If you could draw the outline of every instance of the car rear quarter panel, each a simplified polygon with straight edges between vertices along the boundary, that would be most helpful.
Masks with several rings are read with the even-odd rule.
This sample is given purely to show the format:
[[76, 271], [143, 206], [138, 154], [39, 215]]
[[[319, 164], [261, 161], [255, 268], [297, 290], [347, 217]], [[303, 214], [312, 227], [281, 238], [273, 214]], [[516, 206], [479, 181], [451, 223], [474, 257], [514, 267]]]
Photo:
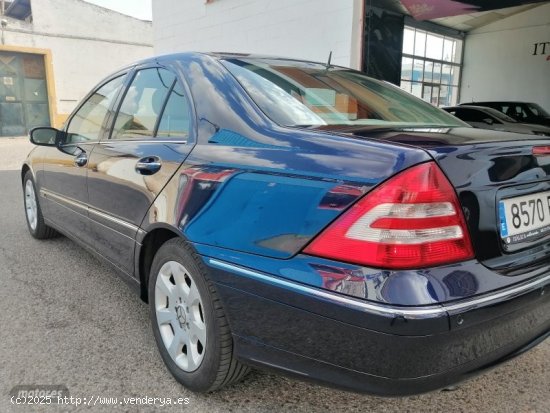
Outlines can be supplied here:
[[[182, 55], [172, 66], [187, 81], [197, 117], [196, 146], [153, 203], [142, 224], [145, 233], [161, 227], [173, 227], [192, 243], [199, 254], [271, 275], [365, 299], [396, 305], [424, 305], [458, 300], [492, 291], [540, 274], [546, 270], [546, 266], [534, 268], [515, 278], [493, 272], [476, 260], [434, 268], [403, 271], [384, 270], [353, 265], [300, 254], [302, 248], [350, 205], [376, 185], [412, 165], [433, 159], [428, 153], [434, 148], [430, 144], [423, 150], [410, 147], [430, 138], [416, 135], [411, 140], [383, 142], [380, 136], [339, 136], [302, 129], [282, 128], [270, 122], [254, 104], [231, 75], [212, 57]], [[249, 284], [244, 278], [219, 276], [215, 281], [247, 291]]]
[[216, 59], [209, 56], [193, 57], [179, 59], [174, 65], [189, 84], [198, 122], [196, 146], [151, 207], [142, 227], [147, 231], [158, 225], [167, 224], [176, 227], [193, 243], [280, 259], [285, 259], [294, 255], [314, 236], [355, 201], [374, 186], [407, 167], [431, 159], [426, 152], [403, 145], [372, 142], [351, 137], [340, 137], [301, 130], [278, 127], [266, 118], [249, 98], [237, 82]]

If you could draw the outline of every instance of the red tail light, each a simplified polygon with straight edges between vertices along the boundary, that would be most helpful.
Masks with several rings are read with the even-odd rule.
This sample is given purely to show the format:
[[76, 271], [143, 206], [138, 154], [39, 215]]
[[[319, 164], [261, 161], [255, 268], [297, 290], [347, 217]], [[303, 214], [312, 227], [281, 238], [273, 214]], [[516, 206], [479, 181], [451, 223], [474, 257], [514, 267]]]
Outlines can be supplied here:
[[367, 194], [327, 228], [305, 248], [304, 253], [379, 268], [400, 269], [419, 268], [451, 263], [471, 259], [474, 255], [465, 221], [454, 189], [434, 161], [410, 168], [390, 179]]
[[550, 155], [550, 146], [536, 146], [532, 148], [532, 151], [533, 155], [538, 156], [543, 156]]

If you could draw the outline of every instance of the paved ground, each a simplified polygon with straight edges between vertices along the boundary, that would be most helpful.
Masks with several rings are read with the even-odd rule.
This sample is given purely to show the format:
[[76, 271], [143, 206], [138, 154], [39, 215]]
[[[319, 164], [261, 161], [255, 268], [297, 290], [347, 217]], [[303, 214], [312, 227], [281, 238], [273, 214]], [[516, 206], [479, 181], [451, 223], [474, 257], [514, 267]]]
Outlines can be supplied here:
[[189, 404], [181, 408], [157, 407], [158, 411], [233, 412], [337, 412], [546, 412], [550, 411], [550, 342], [546, 342], [527, 354], [481, 377], [463, 384], [458, 390], [399, 399], [383, 399], [338, 391], [261, 372], [253, 372], [242, 383], [208, 396], [192, 394], [174, 381], [164, 367], [155, 347], [147, 314], [147, 308], [114, 273], [65, 237], [43, 242], [35, 240], [28, 235], [24, 219], [18, 166], [29, 147], [25, 140], [0, 140], [0, 344], [0, 412], [56, 411], [153, 411], [154, 407], [121, 405], [88, 407], [54, 406], [15, 406], [10, 404], [9, 393], [14, 386], [22, 384], [62, 384], [67, 386], [72, 396], [89, 399], [96, 396], [118, 398], [119, 404], [123, 397], [189, 397]]

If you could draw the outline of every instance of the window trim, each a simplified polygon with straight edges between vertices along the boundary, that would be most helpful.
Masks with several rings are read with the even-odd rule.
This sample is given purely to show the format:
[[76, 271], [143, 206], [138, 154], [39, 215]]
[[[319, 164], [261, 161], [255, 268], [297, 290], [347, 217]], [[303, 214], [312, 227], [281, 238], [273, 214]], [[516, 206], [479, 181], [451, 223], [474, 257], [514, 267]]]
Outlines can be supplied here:
[[158, 129], [162, 120], [167, 104], [170, 98], [172, 92], [177, 82], [177, 78], [176, 76], [170, 87], [162, 105], [159, 115], [155, 123], [153, 134], [153, 138], [156, 138], [158, 135]]
[[[194, 143], [196, 140], [193, 134], [196, 130], [197, 126], [196, 117], [193, 100], [192, 100], [189, 88], [184, 79], [182, 79], [173, 71], [165, 67], [165, 69], [171, 71], [176, 77], [170, 90], [168, 93], [165, 101], [155, 129], [155, 136], [153, 139], [157, 142], [165, 142]], [[187, 100], [187, 112], [189, 119], [189, 129], [187, 139], [182, 139], [182, 136], [169, 137], [158, 139], [158, 129], [164, 115], [164, 112], [171, 96], [172, 91], [179, 85], [183, 88], [184, 93], [183, 97]]]

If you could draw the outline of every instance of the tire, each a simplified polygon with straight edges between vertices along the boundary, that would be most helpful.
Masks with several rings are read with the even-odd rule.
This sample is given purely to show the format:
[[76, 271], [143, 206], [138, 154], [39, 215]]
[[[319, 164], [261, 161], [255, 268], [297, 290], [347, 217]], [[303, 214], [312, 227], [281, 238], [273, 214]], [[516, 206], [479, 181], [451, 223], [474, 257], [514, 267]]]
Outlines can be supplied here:
[[25, 214], [27, 224], [30, 234], [37, 239], [48, 239], [57, 236], [58, 234], [54, 229], [45, 224], [32, 174], [30, 171], [27, 171], [23, 180], [23, 190]]
[[148, 283], [148, 295], [150, 307], [150, 317], [154, 335], [159, 351], [164, 362], [177, 381], [190, 390], [197, 392], [211, 392], [243, 378], [250, 370], [233, 357], [233, 340], [227, 319], [213, 283], [208, 278], [205, 266], [183, 239], [175, 238], [163, 244], [154, 257]]

